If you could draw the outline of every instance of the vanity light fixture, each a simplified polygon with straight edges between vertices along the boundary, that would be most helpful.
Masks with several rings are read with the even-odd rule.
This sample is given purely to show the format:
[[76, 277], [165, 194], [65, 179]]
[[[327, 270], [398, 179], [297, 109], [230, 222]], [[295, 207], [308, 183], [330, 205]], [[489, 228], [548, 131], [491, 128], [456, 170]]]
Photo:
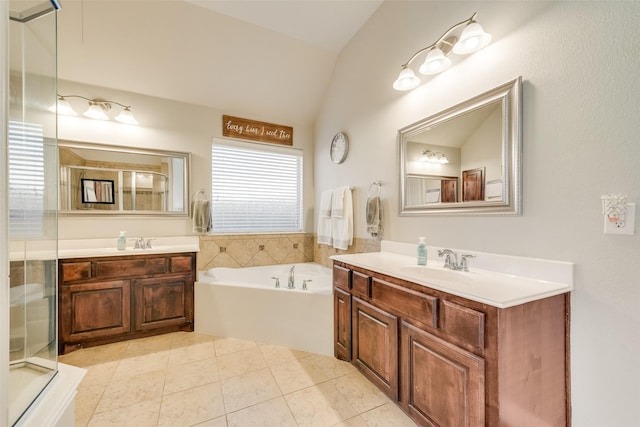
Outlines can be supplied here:
[[[411, 56], [409, 60], [402, 65], [400, 74], [394, 83], [393, 88], [400, 91], [412, 90], [420, 84], [420, 80], [409, 66], [421, 53], [428, 51], [424, 63], [419, 67], [419, 72], [424, 75], [436, 74], [445, 70], [450, 66], [452, 62], [448, 55], [452, 52], [458, 55], [464, 55], [476, 52], [488, 45], [492, 39], [491, 35], [485, 32], [480, 24], [475, 21], [476, 12], [468, 19], [456, 24], [450, 28], [434, 43], [419, 50]], [[463, 26], [465, 26], [460, 35], [456, 37], [455, 33]]]
[[115, 120], [126, 124], [137, 125], [138, 123], [131, 111], [131, 107], [117, 102], [98, 98], [91, 99], [78, 95], [58, 95], [57, 103], [49, 107], [49, 111], [54, 112], [64, 115], [76, 116], [77, 114], [69, 103], [66, 98], [80, 98], [86, 100], [89, 105], [87, 110], [82, 114], [86, 117], [99, 120], [109, 120], [110, 118], [106, 113], [112, 109], [113, 104], [120, 106], [124, 109], [115, 117]]
[[440, 152], [434, 152], [429, 150], [425, 150], [419, 160], [422, 162], [436, 163], [443, 164], [448, 164], [449, 162], [445, 155]]

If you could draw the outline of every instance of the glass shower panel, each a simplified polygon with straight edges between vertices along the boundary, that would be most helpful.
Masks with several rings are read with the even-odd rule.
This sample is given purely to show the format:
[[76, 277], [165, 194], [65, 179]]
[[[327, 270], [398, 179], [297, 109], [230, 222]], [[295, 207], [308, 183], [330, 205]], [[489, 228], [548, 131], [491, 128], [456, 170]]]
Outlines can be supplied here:
[[57, 372], [57, 184], [57, 139], [56, 116], [46, 109], [51, 105], [55, 105], [57, 97], [56, 42], [56, 14], [51, 2], [11, 0], [9, 4], [9, 80], [8, 167], [7, 173], [9, 200], [8, 225], [10, 314], [9, 323], [9, 379], [8, 388], [9, 424], [15, 424], [29, 407]]

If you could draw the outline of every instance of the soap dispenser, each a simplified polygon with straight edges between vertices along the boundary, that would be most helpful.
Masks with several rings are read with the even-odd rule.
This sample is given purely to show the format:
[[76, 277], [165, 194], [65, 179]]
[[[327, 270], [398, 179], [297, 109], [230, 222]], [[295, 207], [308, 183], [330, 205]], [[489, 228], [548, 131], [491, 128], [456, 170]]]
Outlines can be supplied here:
[[426, 266], [427, 262], [427, 250], [425, 241], [425, 237], [421, 237], [420, 236], [419, 241], [417, 248], [417, 264], [422, 266]]
[[117, 250], [121, 250], [121, 251], [126, 249], [126, 231], [120, 231], [119, 238], [118, 236], [117, 243]]

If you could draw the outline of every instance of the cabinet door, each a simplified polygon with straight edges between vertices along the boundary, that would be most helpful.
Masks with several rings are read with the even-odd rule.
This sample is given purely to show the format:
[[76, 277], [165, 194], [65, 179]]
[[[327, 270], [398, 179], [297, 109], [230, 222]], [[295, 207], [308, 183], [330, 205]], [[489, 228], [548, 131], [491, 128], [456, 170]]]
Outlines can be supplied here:
[[407, 413], [422, 425], [445, 427], [468, 427], [485, 426], [485, 408], [484, 359], [402, 321], [400, 351], [402, 355], [401, 368], [402, 388], [401, 403]]
[[193, 288], [190, 275], [181, 275], [177, 276], [163, 276], [154, 278], [138, 279], [134, 281], [134, 308], [135, 330], [140, 331], [189, 323], [193, 321]]
[[392, 399], [396, 400], [398, 395], [398, 321], [396, 317], [357, 298], [352, 296], [353, 363], [375, 384]]
[[338, 288], [334, 288], [334, 353], [335, 357], [342, 360], [351, 361], [352, 348], [351, 341], [351, 295]]
[[130, 331], [130, 283], [127, 279], [60, 286], [60, 333], [63, 343], [76, 342], [119, 335]]

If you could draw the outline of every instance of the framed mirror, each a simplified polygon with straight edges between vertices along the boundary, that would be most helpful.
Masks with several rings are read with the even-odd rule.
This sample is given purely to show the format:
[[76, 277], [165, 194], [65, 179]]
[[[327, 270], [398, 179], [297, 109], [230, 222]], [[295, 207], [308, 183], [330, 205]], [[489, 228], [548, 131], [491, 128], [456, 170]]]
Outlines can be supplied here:
[[88, 214], [161, 215], [188, 216], [189, 175], [190, 153], [135, 148], [59, 140], [60, 188], [59, 208], [61, 214]]
[[399, 130], [398, 135], [400, 154], [401, 216], [437, 214], [508, 215], [519, 215], [521, 211], [521, 129], [522, 123], [521, 101], [522, 81], [519, 77], [500, 86]]

